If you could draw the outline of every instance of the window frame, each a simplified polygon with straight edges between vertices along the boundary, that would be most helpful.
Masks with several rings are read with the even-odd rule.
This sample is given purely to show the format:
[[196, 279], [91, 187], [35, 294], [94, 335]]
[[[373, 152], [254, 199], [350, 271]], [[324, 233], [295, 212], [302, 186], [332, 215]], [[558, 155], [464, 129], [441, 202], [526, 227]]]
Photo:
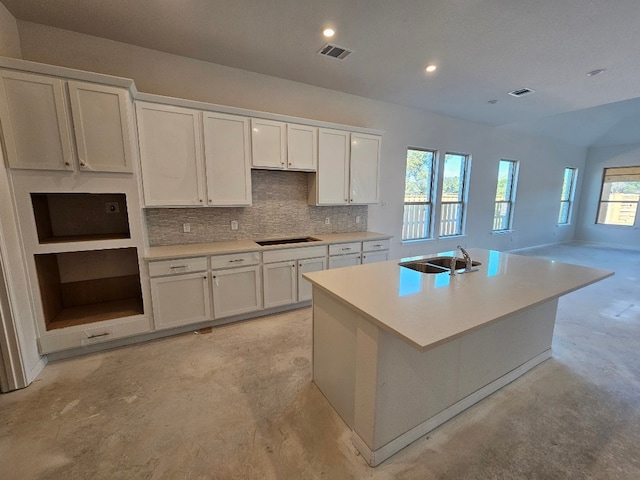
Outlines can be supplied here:
[[[403, 220], [401, 238], [401, 242], [413, 242], [434, 239], [434, 214], [436, 187], [437, 169], [439, 161], [439, 152], [435, 149], [420, 147], [410, 147], [406, 148], [407, 158], [410, 151], [428, 152], [432, 154], [429, 183], [429, 194], [424, 202], [417, 201], [411, 202], [406, 202], [407, 193], [406, 189], [407, 185], [406, 181], [407, 177], [407, 163], [405, 163], [405, 183], [403, 205]], [[420, 205], [424, 205], [428, 212], [423, 222], [426, 229], [425, 236], [420, 236], [405, 238], [405, 232], [407, 229], [407, 205], [413, 206]]]
[[[557, 219], [557, 225], [570, 225], [573, 212], [573, 208], [574, 198], [577, 180], [578, 171], [578, 167], [565, 167], [563, 171], [563, 179], [560, 198], [560, 208]], [[564, 187], [565, 185], [566, 174], [568, 170], [572, 170], [571, 181], [567, 193], [567, 199], [563, 198]], [[562, 215], [563, 211], [566, 211], [566, 218], [562, 222]], [[566, 210], [562, 209], [565, 204], [567, 205]]]
[[[468, 198], [468, 188], [471, 166], [471, 154], [450, 151], [446, 151], [442, 158], [441, 165], [442, 174], [441, 183], [441, 187], [439, 195], [439, 216], [438, 221], [439, 227], [438, 234], [438, 238], [450, 238], [464, 235], [465, 233]], [[464, 168], [460, 179], [461, 185], [459, 192], [459, 200], [454, 202], [450, 201], [444, 201], [444, 193], [445, 167], [447, 156], [459, 156], [464, 158]], [[443, 222], [445, 205], [460, 205], [459, 210], [460, 214], [455, 223], [455, 233], [449, 234], [443, 234]]]
[[[624, 200], [603, 200], [602, 196], [603, 196], [605, 184], [605, 180], [607, 175], [607, 170], [611, 170], [635, 168], [640, 170], [640, 165], [636, 166], [632, 165], [633, 166], [624, 166], [604, 167], [603, 170], [598, 206], [596, 213], [595, 225], [600, 225], [618, 227], [635, 227], [638, 223], [638, 210], [640, 207], [640, 199], [635, 201], [626, 199]], [[636, 205], [635, 209], [634, 220], [631, 225], [618, 224], [614, 223], [598, 222], [603, 204], [610, 204], [612, 203], [624, 204], [627, 203], [635, 203]]]
[[[500, 167], [503, 162], [512, 164], [511, 174], [507, 181], [509, 186], [509, 194], [506, 200], [495, 200], [492, 233], [498, 233], [511, 231], [513, 227], [513, 218], [516, 195], [518, 175], [519, 171], [519, 161], [506, 159], [500, 159], [498, 165], [498, 177], [496, 187], [496, 196], [499, 185], [500, 179], [499, 175], [500, 171]], [[496, 220], [503, 217], [497, 217], [498, 205], [502, 205], [507, 203], [507, 225], [503, 228], [496, 228]]]

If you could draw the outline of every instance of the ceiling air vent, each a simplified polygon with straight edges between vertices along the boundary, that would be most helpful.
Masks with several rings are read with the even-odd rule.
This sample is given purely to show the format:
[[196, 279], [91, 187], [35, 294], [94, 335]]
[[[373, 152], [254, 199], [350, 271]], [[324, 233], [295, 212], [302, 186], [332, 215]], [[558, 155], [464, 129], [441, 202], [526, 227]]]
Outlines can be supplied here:
[[326, 56], [334, 58], [341, 60], [345, 59], [348, 55], [352, 53], [352, 52], [344, 48], [334, 45], [330, 44], [326, 44], [317, 52], [321, 55]]
[[520, 97], [525, 96], [531, 94], [535, 92], [535, 90], [526, 87], [508, 92], [508, 94], [513, 96], [516, 97]]

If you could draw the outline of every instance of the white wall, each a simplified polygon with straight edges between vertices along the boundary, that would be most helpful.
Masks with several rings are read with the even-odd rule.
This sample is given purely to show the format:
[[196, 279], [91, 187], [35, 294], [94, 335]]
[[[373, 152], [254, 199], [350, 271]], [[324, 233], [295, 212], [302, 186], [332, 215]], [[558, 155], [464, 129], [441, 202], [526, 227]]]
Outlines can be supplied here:
[[[24, 59], [132, 78], [140, 91], [352, 125], [384, 130], [381, 171], [381, 198], [386, 205], [369, 206], [368, 229], [394, 235], [391, 256], [396, 257], [447, 250], [459, 243], [468, 246], [488, 247], [503, 250], [571, 240], [574, 233], [574, 227], [557, 228], [556, 224], [564, 166], [584, 167], [586, 150], [560, 143], [508, 132], [482, 125], [338, 92], [106, 40], [26, 22], [18, 22]], [[465, 238], [402, 245], [400, 240], [402, 219], [406, 149], [409, 145], [472, 154], [473, 160], [469, 199], [470, 203]], [[520, 160], [521, 166], [513, 234], [490, 235], [498, 164], [501, 158]]]
[[630, 227], [595, 224], [601, 190], [603, 171], [607, 167], [630, 166], [640, 166], [640, 144], [622, 146], [593, 148], [589, 148], [584, 173], [582, 199], [576, 232], [576, 240], [599, 243], [626, 248], [640, 249], [640, 219], [636, 219], [636, 227]]
[[22, 58], [21, 53], [20, 41], [18, 31], [18, 26], [16, 20], [1, 2], [0, 4], [0, 56], [3, 56], [15, 58]]

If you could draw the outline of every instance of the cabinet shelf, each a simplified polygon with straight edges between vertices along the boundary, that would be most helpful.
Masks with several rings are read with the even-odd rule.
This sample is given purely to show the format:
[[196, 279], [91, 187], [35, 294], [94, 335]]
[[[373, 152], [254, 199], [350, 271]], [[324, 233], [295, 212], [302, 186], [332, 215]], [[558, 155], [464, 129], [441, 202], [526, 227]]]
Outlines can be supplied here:
[[46, 331], [72, 326], [88, 324], [105, 320], [143, 314], [143, 305], [137, 253], [136, 248], [111, 249], [47, 254], [35, 254], [35, 260]]
[[105, 240], [130, 238], [130, 232], [127, 212], [126, 195], [117, 193], [101, 193], [97, 194], [81, 193], [31, 193], [31, 199], [39, 244]]
[[143, 314], [143, 306], [141, 298], [132, 298], [128, 299], [116, 300], [107, 302], [64, 308], [56, 317], [51, 320], [47, 326], [47, 330], [51, 330], [92, 323], [107, 320]]

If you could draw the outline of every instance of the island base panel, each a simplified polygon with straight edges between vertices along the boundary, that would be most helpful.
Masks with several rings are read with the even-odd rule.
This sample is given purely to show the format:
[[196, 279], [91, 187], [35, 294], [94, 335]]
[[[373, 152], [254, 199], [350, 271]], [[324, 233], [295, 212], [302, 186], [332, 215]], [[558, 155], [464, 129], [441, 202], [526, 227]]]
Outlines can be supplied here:
[[333, 295], [314, 287], [313, 322], [313, 369], [314, 381], [333, 407], [353, 431], [353, 443], [370, 465], [375, 466], [431, 430], [520, 376], [549, 357], [557, 306], [557, 299], [518, 312], [456, 337], [447, 342], [422, 350], [369, 320]]

